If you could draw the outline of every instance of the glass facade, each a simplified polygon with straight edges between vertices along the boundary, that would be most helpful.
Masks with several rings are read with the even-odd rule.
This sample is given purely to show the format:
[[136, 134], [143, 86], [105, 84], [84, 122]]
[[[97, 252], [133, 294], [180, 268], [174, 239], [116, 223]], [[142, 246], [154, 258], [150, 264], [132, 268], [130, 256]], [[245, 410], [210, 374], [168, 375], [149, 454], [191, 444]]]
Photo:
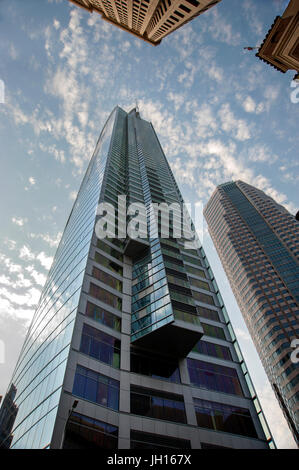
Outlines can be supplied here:
[[73, 412], [67, 425], [65, 438], [63, 448], [66, 449], [93, 449], [97, 448], [108, 449], [118, 449], [118, 428], [116, 427], [92, 418]]
[[[204, 447], [221, 443], [222, 447], [267, 448], [274, 445], [236, 340], [213, 274], [197, 236], [192, 234], [197, 247], [187, 248], [185, 235], [181, 218], [176, 217], [183, 207], [182, 197], [152, 125], [140, 118], [136, 109], [128, 113], [117, 107], [112, 113], [101, 134], [65, 229], [0, 413], [0, 446], [15, 448], [174, 448], [200, 448], [202, 428], [208, 428], [214, 432], [204, 436]], [[170, 212], [169, 237], [165, 236], [166, 224], [161, 211], [155, 212], [153, 204], [176, 204]], [[136, 222], [132, 204], [144, 204], [146, 221]], [[112, 204], [116, 216], [114, 227], [112, 212], [101, 214], [96, 209], [101, 202]], [[110, 232], [105, 239], [98, 237], [97, 227], [104, 221]], [[242, 437], [242, 442], [227, 440], [228, 432]], [[145, 230], [146, 236], [135, 236], [132, 227]], [[202, 403], [208, 393], [213, 406]], [[199, 415], [210, 415], [207, 426]], [[157, 431], [162, 424], [167, 432]], [[238, 406], [230, 405], [236, 399]], [[77, 403], [76, 412], [71, 406]]]
[[72, 210], [68, 220], [42, 293], [12, 378], [12, 383], [16, 389], [15, 404], [18, 409], [12, 430], [11, 448], [40, 448], [47, 447], [51, 441], [56, 414], [61, 392], [75, 319], [89, 250], [94, 227], [96, 213], [115, 116], [113, 111], [102, 132], [82, 183]]
[[98, 306], [91, 303], [92, 302], [87, 302], [85, 315], [89, 317], [102, 324], [118, 331], [122, 330], [121, 329], [121, 318], [120, 318], [108, 311]]
[[179, 383], [181, 382], [180, 378], [179, 365], [178, 361], [176, 361], [170, 358], [165, 358], [158, 355], [153, 352], [149, 353], [138, 349], [133, 347], [131, 350], [131, 371], [140, 374], [173, 382]]
[[81, 340], [80, 351], [94, 358], [113, 366], [113, 367], [118, 368], [120, 367], [120, 340], [117, 339], [99, 330], [88, 325], [84, 324], [83, 327]]
[[73, 395], [101, 405], [118, 411], [119, 403], [119, 382], [111, 378], [95, 372], [94, 371], [78, 365], [76, 371], [73, 389]]
[[213, 194], [204, 212], [208, 223], [210, 232], [245, 320], [270, 381], [295, 439], [299, 444], [299, 414], [298, 410], [299, 366], [290, 359], [293, 351], [292, 340], [298, 338], [299, 330], [298, 314], [299, 286], [298, 280], [299, 272], [299, 223], [287, 210], [262, 191], [241, 181], [221, 184]]
[[131, 413], [144, 416], [151, 417], [157, 419], [177, 422], [180, 423], [187, 423], [183, 397], [176, 394], [160, 392], [140, 387], [132, 386], [131, 389]]
[[256, 431], [249, 411], [248, 409], [227, 405], [199, 399], [194, 399], [197, 420], [198, 426], [210, 429], [217, 431], [221, 431], [235, 434], [253, 437], [257, 437]]
[[207, 389], [230, 394], [243, 395], [237, 372], [235, 369], [220, 365], [192, 359], [187, 359], [190, 379], [192, 384], [199, 387]]

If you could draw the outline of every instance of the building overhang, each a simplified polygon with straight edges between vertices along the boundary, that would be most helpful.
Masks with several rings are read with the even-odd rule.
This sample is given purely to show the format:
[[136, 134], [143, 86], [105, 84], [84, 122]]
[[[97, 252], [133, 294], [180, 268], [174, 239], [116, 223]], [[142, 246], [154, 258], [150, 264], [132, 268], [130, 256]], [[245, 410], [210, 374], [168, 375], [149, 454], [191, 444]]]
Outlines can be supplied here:
[[133, 260], [142, 255], [142, 253], [146, 251], [149, 247], [150, 245], [148, 241], [144, 239], [139, 238], [133, 239], [129, 237], [126, 240], [125, 244], [124, 253], [125, 255], [131, 257]]
[[143, 348], [154, 351], [180, 359], [186, 357], [200, 339], [204, 333], [202, 327], [198, 325], [190, 324], [186, 322], [178, 320], [174, 320], [174, 321], [152, 331], [140, 337], [131, 343]]

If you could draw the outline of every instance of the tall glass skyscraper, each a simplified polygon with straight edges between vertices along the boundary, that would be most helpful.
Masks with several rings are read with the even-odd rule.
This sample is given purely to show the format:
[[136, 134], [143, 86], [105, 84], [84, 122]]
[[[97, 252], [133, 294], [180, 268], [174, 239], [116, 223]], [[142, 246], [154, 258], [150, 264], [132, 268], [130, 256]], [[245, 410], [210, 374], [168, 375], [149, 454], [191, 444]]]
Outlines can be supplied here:
[[295, 439], [299, 444], [299, 367], [294, 348], [299, 346], [299, 222], [283, 207], [262, 191], [241, 181], [220, 185], [212, 195], [204, 211], [211, 235], [251, 335], [271, 384], [275, 392]]
[[[140, 117], [136, 108], [129, 113], [116, 106], [105, 124], [74, 204], [13, 375], [0, 415], [2, 446], [14, 448], [132, 448], [168, 449], [225, 447], [230, 448], [268, 448], [274, 445], [211, 269], [202, 247], [189, 247], [186, 240], [176, 232], [181, 224], [172, 212], [168, 239], [163, 234], [165, 219], [153, 210], [153, 203], [176, 204], [180, 210], [183, 200], [152, 125]], [[132, 204], [145, 210], [145, 220], [135, 224], [151, 233], [149, 237], [128, 236], [125, 229], [136, 222]], [[104, 239], [98, 237], [100, 227], [111, 230], [112, 212], [99, 212], [98, 205], [116, 207], [116, 234]]]

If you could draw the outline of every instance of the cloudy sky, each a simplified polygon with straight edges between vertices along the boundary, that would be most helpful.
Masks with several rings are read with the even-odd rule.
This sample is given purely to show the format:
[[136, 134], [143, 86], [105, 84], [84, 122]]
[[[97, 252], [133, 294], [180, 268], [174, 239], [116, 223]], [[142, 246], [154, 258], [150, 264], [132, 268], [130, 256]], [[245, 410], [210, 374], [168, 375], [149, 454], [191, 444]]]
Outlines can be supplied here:
[[[285, 0], [225, 0], [165, 39], [158, 47], [154, 47], [102, 21], [100, 16], [79, 9], [66, 0], [0, 0], [0, 78], [5, 84], [5, 102], [0, 104], [1, 173], [0, 196], [1, 217], [0, 274], [0, 352], [4, 348], [4, 356], [0, 357], [0, 394], [4, 394], [62, 232], [87, 165], [104, 122], [116, 104], [128, 111], [138, 103], [142, 117], [152, 122], [186, 201], [205, 204], [216, 185], [234, 179], [241, 179], [262, 189], [294, 213], [298, 207], [295, 191], [298, 180], [298, 128], [299, 90], [291, 86], [294, 72], [283, 74], [257, 59], [254, 52], [245, 52], [242, 47], [259, 45], [277, 15], [282, 13], [289, 3]], [[220, 287], [265, 413], [278, 447], [291, 448], [295, 445], [263, 370], [205, 227], [203, 243]]]

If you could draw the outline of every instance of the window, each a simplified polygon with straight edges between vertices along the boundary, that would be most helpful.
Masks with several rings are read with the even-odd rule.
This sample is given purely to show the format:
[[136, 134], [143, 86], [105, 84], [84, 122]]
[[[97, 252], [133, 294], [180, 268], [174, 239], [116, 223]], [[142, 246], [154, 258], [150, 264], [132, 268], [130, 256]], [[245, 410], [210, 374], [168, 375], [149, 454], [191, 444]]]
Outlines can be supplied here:
[[84, 324], [82, 334], [81, 340], [80, 351], [86, 354], [112, 366], [116, 368], [120, 368], [120, 340], [86, 324]]
[[201, 277], [206, 278], [204, 270], [200, 269], [187, 265], [185, 265], [187, 272], [196, 276], [197, 276]]
[[95, 252], [95, 256], [94, 258], [96, 262], [121, 275], [123, 274], [123, 268], [118, 264], [112, 261], [101, 254], [97, 252]]
[[153, 354], [147, 355], [146, 352], [133, 348], [131, 350], [131, 372], [133, 372], [157, 378], [179, 383], [180, 381], [180, 375], [177, 361], [172, 361], [161, 356], [155, 355]]
[[191, 449], [191, 445], [189, 440], [182, 439], [166, 436], [135, 431], [131, 430], [131, 449], [148, 449], [152, 450], [158, 448], [159, 450], [164, 449]]
[[200, 427], [247, 436], [256, 438], [257, 434], [249, 411], [248, 409], [238, 407], [209, 401], [200, 399], [194, 398], [194, 402], [198, 426]]
[[119, 408], [119, 383], [118, 381], [103, 375], [79, 365], [77, 365], [73, 389], [73, 393], [74, 395], [109, 408], [116, 410]]
[[199, 316], [216, 321], [220, 321], [219, 316], [217, 311], [209, 309], [205, 307], [199, 306], [197, 306], [197, 311]]
[[112, 449], [118, 449], [118, 428], [109, 424], [100, 421], [80, 414], [73, 411], [67, 425], [63, 448], [66, 449], [89, 449], [93, 448]]
[[213, 390], [219, 392], [243, 396], [243, 394], [236, 369], [228, 367], [188, 358], [187, 363], [191, 384], [209, 390]]
[[87, 302], [86, 308], [85, 315], [93, 319], [98, 322], [118, 331], [122, 330], [121, 329], [121, 319], [115, 315], [105, 310], [101, 307], [95, 305], [90, 302]]
[[206, 355], [216, 357], [227, 360], [232, 360], [231, 354], [229, 348], [224, 346], [212, 343], [205, 341], [201, 340], [194, 346], [193, 351], [196, 352]]
[[98, 240], [97, 242], [97, 246], [100, 250], [104, 251], [111, 256], [112, 256], [119, 260], [119, 261], [123, 261], [123, 255], [117, 250], [104, 243], [103, 240]]
[[205, 335], [218, 338], [220, 339], [224, 339], [225, 341], [225, 334], [223, 328], [216, 326], [208, 324], [201, 322], [204, 332]]
[[157, 391], [135, 386], [131, 386], [131, 413], [143, 416], [153, 417], [152, 418], [184, 423], [186, 423], [186, 417], [183, 397], [179, 395]]
[[89, 294], [99, 300], [119, 310], [123, 309], [122, 308], [122, 299], [109, 292], [98, 286], [92, 283], [90, 283]]
[[192, 286], [203, 289], [210, 291], [211, 290], [208, 283], [204, 281], [193, 278], [190, 277], [189, 279]]
[[122, 282], [117, 279], [109, 274], [95, 267], [93, 267], [92, 274], [93, 277], [102, 282], [119, 291], [120, 292], [122, 292]]
[[196, 265], [202, 266], [202, 264], [199, 258], [192, 257], [187, 255], [184, 253], [182, 253], [183, 260], [187, 262], [188, 263], [190, 263]]
[[209, 295], [200, 292], [194, 291], [192, 291], [192, 294], [195, 300], [198, 301], [212, 305], [215, 305], [213, 297]]

